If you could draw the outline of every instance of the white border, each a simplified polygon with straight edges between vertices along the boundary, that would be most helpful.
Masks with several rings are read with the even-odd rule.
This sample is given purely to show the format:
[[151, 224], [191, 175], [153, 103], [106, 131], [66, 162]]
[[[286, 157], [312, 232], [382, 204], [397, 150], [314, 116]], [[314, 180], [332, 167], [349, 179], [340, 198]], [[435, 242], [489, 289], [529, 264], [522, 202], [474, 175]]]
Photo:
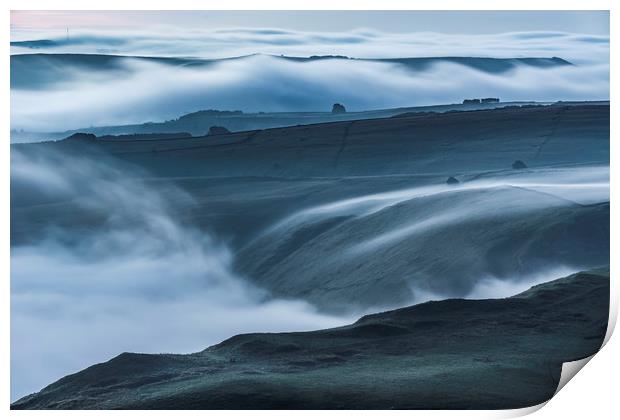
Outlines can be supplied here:
[[[617, 34], [620, 23], [620, 2], [611, 0], [501, 0], [435, 0], [431, 1], [381, 0], [306, 0], [293, 2], [289, 0], [263, 0], [256, 2], [237, 0], [217, 1], [177, 0], [173, 1], [155, 0], [141, 3], [124, 0], [92, 0], [87, 3], [82, 0], [57, 0], [53, 3], [41, 0], [8, 1], [4, 16], [3, 46], [6, 50], [2, 57], [4, 99], [2, 105], [4, 144], [0, 158], [0, 167], [5, 171], [0, 184], [3, 201], [1, 222], [3, 274], [2, 303], [2, 356], [4, 380], [0, 382], [0, 391], [4, 401], [3, 409], [9, 416], [29, 419], [43, 416], [60, 419], [80, 419], [84, 416], [97, 419], [112, 417], [131, 418], [147, 416], [152, 419], [164, 419], [170, 417], [201, 418], [205, 416], [221, 418], [251, 417], [259, 419], [283, 419], [292, 416], [303, 419], [360, 417], [378, 419], [387, 416], [394, 418], [469, 418], [474, 419], [515, 417], [534, 412], [533, 417], [542, 419], [553, 418], [581, 419], [586, 418], [611, 418], [618, 414], [617, 391], [619, 365], [616, 355], [620, 355], [618, 338], [610, 340], [599, 354], [549, 402], [529, 409], [501, 411], [398, 411], [394, 412], [370, 411], [361, 413], [354, 411], [327, 412], [307, 411], [285, 412], [252, 411], [234, 412], [209, 411], [175, 412], [157, 411], [139, 412], [135, 411], [113, 412], [99, 411], [86, 413], [77, 411], [65, 412], [10, 411], [10, 353], [9, 340], [10, 321], [9, 267], [10, 259], [9, 228], [10, 224], [9, 195], [9, 163], [10, 95], [8, 76], [9, 60], [10, 10], [140, 10], [146, 8], [160, 10], [344, 10], [352, 9], [369, 10], [611, 10], [611, 138], [618, 140], [615, 99], [618, 89], [614, 72], [618, 70]], [[618, 190], [618, 146], [611, 140], [611, 196], [616, 197]], [[618, 287], [614, 262], [611, 266], [612, 290], [611, 325], [615, 325], [618, 311]], [[612, 212], [611, 223], [611, 255], [618, 255], [617, 219]]]

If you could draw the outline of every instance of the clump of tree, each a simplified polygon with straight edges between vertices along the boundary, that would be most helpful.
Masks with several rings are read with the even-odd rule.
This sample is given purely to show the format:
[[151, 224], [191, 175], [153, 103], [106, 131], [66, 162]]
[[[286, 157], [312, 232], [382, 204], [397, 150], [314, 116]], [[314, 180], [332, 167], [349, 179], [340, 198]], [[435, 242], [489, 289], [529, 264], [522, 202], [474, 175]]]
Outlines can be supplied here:
[[472, 104], [491, 103], [499, 103], [500, 99], [498, 98], [494, 98], [490, 97], [488, 98], [480, 98], [464, 99], [462, 103], [465, 104]]
[[343, 105], [339, 103], [335, 103], [332, 107], [332, 111], [331, 112], [335, 114], [346, 113], [346, 109], [345, 109], [344, 105]]
[[207, 110], [202, 110], [183, 115], [178, 118], [177, 121], [181, 121], [183, 122], [197, 119], [213, 117], [221, 117], [236, 116], [243, 115], [243, 111], [237, 110], [232, 111], [222, 110], [209, 109]]
[[77, 132], [62, 140], [67, 141], [73, 141], [88, 142], [97, 141], [97, 137], [94, 134], [90, 133], [85, 133]]
[[229, 134], [230, 132], [228, 129], [222, 126], [211, 126], [207, 134], [208, 136]]

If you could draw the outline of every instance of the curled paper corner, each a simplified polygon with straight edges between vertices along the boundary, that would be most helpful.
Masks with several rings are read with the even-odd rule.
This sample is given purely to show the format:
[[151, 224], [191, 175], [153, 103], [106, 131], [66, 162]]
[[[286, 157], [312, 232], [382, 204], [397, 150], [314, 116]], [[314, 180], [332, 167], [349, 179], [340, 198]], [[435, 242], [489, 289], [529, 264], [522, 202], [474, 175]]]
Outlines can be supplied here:
[[[618, 299], [617, 294], [612, 294], [612, 299], [610, 303], [609, 316], [606, 333], [602, 344], [601, 349], [607, 344], [613, 333], [615, 329], [618, 316]], [[617, 296], [614, 300], [613, 296]], [[613, 293], [614, 289], [611, 289]]]
[[594, 356], [595, 354], [585, 358], [573, 361], [563, 363], [562, 366], [559, 382], [557, 387], [552, 397], [548, 400], [533, 406], [510, 410], [506, 410], [501, 418], [511, 418], [522, 417], [533, 413], [541, 409], [579, 372]]
[[550, 399], [536, 405], [515, 409], [503, 410], [495, 414], [494, 418], [509, 419], [523, 417], [534, 413], [543, 408], [589, 361], [595, 356], [596, 353], [586, 358], [563, 363], [562, 366], [559, 382], [557, 387], [553, 395]]
[[555, 392], [554, 397], [580, 370], [596, 355], [592, 355], [582, 359], [563, 363], [559, 382]]
[[532, 414], [536, 412], [542, 408], [547, 404], [549, 400], [539, 403], [539, 404], [527, 407], [515, 409], [505, 410], [501, 410], [501, 414], [498, 418], [506, 419], [522, 417]]

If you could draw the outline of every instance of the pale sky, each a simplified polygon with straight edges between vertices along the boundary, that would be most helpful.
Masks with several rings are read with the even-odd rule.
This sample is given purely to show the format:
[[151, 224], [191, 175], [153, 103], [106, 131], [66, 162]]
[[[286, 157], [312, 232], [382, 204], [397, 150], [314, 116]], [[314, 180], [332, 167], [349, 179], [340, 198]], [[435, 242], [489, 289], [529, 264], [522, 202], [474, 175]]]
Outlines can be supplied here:
[[194, 28], [207, 29], [236, 27], [255, 28], [281, 28], [305, 31], [345, 31], [362, 28], [370, 28], [385, 32], [428, 32], [473, 34], [500, 33], [519, 31], [561, 31], [575, 33], [603, 35], [609, 35], [609, 13], [605, 11], [11, 11], [11, 31], [13, 37], [24, 32], [43, 30], [54, 30], [63, 31], [67, 28], [84, 30], [95, 29], [142, 29], [165, 25], [190, 29]]

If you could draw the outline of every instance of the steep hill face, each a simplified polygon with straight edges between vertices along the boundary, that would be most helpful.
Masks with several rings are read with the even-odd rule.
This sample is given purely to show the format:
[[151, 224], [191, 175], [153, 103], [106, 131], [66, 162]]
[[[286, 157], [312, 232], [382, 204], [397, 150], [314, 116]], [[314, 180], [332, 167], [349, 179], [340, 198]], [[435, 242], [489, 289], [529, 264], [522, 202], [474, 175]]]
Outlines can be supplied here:
[[340, 209], [331, 213], [324, 209], [295, 214], [265, 231], [241, 249], [237, 256], [239, 270], [258, 284], [278, 296], [301, 298], [322, 308], [339, 312], [361, 308], [405, 305], [428, 296], [440, 298], [476, 295], [481, 282], [494, 280], [510, 286], [525, 281], [531, 276], [568, 267], [589, 267], [606, 264], [609, 258], [609, 203], [582, 205], [530, 190], [504, 186], [442, 193], [410, 199], [388, 205], [379, 210]]
[[198, 353], [187, 355], [154, 355], [125, 353], [111, 360], [66, 377], [12, 404], [12, 409], [92, 409], [96, 408], [179, 409], [409, 409], [501, 409], [526, 407], [546, 401], [553, 395], [559, 380], [562, 363], [591, 355], [600, 348], [607, 326], [609, 302], [609, 269], [579, 273], [534, 287], [525, 292], [507, 299], [475, 300], [454, 299], [427, 303], [363, 317], [353, 324], [339, 328], [302, 333], [256, 334], [239, 335]]

